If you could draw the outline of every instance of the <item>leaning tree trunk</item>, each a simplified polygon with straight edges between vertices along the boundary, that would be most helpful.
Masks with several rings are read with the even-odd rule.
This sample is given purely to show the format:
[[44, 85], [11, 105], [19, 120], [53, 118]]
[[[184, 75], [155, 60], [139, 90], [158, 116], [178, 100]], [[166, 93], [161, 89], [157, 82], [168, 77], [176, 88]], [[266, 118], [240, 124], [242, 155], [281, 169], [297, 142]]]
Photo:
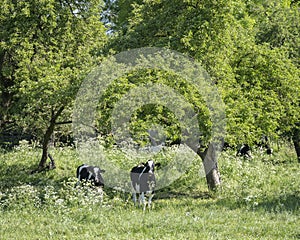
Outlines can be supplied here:
[[48, 156], [48, 151], [49, 143], [51, 139], [51, 136], [54, 130], [55, 124], [56, 123], [51, 121], [48, 127], [44, 136], [43, 142], [42, 145], [42, 156], [39, 164], [39, 168], [42, 169], [46, 167], [46, 163]]
[[294, 142], [294, 146], [296, 151], [298, 162], [299, 164], [300, 162], [300, 145], [299, 141], [294, 141], [293, 144]]
[[197, 153], [202, 159], [205, 172], [206, 176], [207, 183], [208, 187], [210, 190], [214, 190], [221, 184], [221, 180], [217, 162], [217, 151], [213, 144], [210, 144], [208, 148], [206, 148], [204, 152], [198, 151]]
[[292, 134], [292, 140], [296, 153], [298, 161], [299, 164], [300, 162], [300, 122], [299, 122], [297, 123], [296, 123], [294, 127], [291, 136]]
[[46, 167], [46, 163], [48, 156], [51, 158], [49, 155], [48, 150], [49, 144], [51, 139], [51, 135], [53, 134], [57, 118], [59, 117], [62, 112], [64, 108], [65, 107], [61, 107], [56, 113], [52, 112], [52, 114], [49, 125], [46, 131], [43, 139], [42, 148], [42, 156], [39, 165], [39, 170], [43, 169]]
[[295, 134], [292, 139], [295, 149], [297, 155], [298, 163], [300, 163], [300, 138], [299, 134], [300, 136], [300, 131], [298, 131], [298, 134]]

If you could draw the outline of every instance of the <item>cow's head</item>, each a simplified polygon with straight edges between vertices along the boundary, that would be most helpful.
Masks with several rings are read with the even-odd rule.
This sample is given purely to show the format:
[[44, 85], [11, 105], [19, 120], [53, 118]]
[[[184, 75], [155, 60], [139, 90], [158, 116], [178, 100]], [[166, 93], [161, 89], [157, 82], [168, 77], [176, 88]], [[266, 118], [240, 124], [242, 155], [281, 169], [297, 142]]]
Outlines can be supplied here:
[[147, 171], [145, 172], [154, 173], [155, 167], [158, 167], [162, 164], [158, 163], [154, 163], [154, 161], [150, 159], [151, 160], [149, 160], [144, 164], [146, 168]]
[[94, 170], [93, 176], [94, 174], [94, 182], [95, 186], [104, 186], [104, 181], [102, 175], [100, 174], [105, 172], [105, 170], [103, 170], [98, 167], [94, 167], [93, 171]]

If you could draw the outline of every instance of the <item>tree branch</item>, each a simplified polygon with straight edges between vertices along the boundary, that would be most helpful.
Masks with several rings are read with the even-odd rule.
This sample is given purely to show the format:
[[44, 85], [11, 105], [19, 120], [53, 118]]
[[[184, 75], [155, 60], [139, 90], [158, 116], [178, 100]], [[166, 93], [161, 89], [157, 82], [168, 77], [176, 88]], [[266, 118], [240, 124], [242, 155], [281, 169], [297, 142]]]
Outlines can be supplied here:
[[59, 125], [70, 124], [73, 122], [70, 120], [68, 121], [57, 122], [54, 124]]

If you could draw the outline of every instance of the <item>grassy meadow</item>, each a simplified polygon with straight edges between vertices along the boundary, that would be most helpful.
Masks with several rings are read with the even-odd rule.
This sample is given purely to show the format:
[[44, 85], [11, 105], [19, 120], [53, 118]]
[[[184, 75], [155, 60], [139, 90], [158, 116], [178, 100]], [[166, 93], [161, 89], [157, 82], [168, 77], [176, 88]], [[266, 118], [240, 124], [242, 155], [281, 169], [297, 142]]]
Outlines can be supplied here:
[[[41, 151], [24, 144], [10, 151], [0, 151], [0, 209], [1, 213], [0, 222], [0, 239], [110, 239], [300, 239], [300, 166], [296, 161], [296, 157], [293, 151], [287, 146], [277, 148], [272, 156], [264, 155], [258, 151], [253, 153], [254, 158], [249, 160], [236, 157], [233, 151], [223, 152], [219, 159], [219, 166], [222, 177], [222, 186], [216, 193], [208, 192], [205, 179], [199, 175], [199, 160], [195, 160], [190, 170], [169, 186], [157, 191], [153, 204], [153, 209], [143, 212], [141, 208], [135, 207], [131, 200], [130, 194], [106, 188], [102, 200], [97, 193], [87, 186], [74, 189], [76, 167], [81, 163], [75, 150], [67, 147], [51, 149], [57, 165], [57, 169], [31, 175], [30, 170], [34, 169], [38, 163]], [[116, 155], [116, 159], [120, 158], [119, 152], [110, 152]]]

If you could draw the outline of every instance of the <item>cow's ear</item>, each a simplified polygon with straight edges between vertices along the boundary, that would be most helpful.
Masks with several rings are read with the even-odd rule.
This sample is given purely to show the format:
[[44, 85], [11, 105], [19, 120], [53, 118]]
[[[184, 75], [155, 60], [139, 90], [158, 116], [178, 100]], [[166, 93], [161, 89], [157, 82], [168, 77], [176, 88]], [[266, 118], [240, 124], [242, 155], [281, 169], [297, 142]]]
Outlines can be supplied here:
[[155, 167], [159, 168], [161, 165], [161, 163], [155, 163]]
[[105, 173], [105, 170], [101, 169], [100, 170], [101, 173]]

